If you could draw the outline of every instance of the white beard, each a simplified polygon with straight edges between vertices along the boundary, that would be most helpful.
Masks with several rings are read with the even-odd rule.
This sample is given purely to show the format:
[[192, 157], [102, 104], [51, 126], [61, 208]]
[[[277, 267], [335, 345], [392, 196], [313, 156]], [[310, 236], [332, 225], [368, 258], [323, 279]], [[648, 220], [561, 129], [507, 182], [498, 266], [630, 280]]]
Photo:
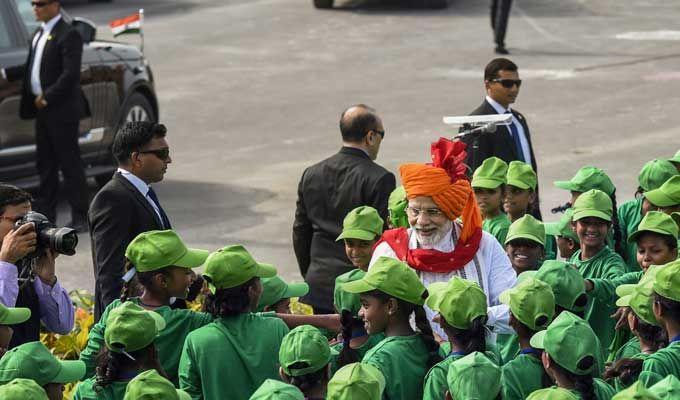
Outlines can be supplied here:
[[447, 222], [442, 226], [432, 235], [425, 237], [423, 237], [419, 234], [417, 229], [422, 228], [418, 225], [411, 226], [414, 228], [414, 232], [416, 236], [417, 241], [421, 248], [426, 249], [432, 249], [448, 235], [450, 235], [453, 228], [453, 221], [447, 220]]

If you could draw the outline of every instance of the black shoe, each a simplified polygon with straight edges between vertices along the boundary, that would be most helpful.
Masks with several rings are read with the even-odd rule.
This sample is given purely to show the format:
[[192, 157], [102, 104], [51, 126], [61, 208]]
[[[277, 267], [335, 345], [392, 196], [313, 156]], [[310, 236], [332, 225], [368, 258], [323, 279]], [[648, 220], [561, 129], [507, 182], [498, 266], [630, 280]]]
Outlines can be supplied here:
[[502, 55], [506, 55], [510, 54], [508, 50], [503, 46], [502, 45], [498, 45], [495, 49], [495, 53], [498, 54]]

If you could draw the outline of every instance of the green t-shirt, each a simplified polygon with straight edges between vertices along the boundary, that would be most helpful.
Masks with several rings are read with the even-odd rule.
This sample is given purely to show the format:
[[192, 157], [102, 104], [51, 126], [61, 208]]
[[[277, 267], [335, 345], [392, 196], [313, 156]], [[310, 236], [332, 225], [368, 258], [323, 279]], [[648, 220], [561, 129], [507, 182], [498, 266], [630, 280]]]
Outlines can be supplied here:
[[558, 252], [556, 240], [556, 237], [552, 235], [546, 234], [545, 239], [544, 254], [545, 252], [545, 260], [557, 260]]
[[628, 272], [640, 271], [640, 267], [637, 262], [637, 242], [628, 243], [627, 238], [636, 231], [642, 219], [642, 210], [643, 198], [627, 201], [619, 207], [617, 213], [619, 223], [622, 233], [623, 247], [625, 248], [626, 256], [626, 264]]
[[680, 380], [680, 341], [670, 342], [668, 346], [650, 355], [645, 359], [640, 377], [647, 388], [669, 375], [673, 375]]
[[[625, 265], [623, 260], [620, 255], [611, 250], [608, 246], [606, 246], [594, 256], [588, 260], [584, 261], [580, 259], [581, 250], [577, 251], [570, 260], [579, 270], [584, 279], [600, 278], [603, 279], [612, 279], [625, 273]], [[589, 323], [591, 327], [598, 337], [602, 348], [602, 354], [608, 354], [609, 346], [614, 336], [614, 329], [616, 321], [610, 317], [615, 311], [617, 307], [615, 306], [616, 297], [608, 299], [603, 299], [596, 297], [590, 297], [585, 314], [585, 318]]]
[[[166, 326], [154, 341], [161, 364], [173, 384], [178, 385], [177, 373], [180, 356], [179, 350], [183, 346], [186, 336], [192, 331], [208, 324], [214, 319], [211, 315], [184, 309], [171, 309], [168, 305], [155, 309], [165, 320]], [[86, 378], [95, 375], [96, 358], [104, 342], [104, 334], [107, 320], [110, 310], [120, 305], [120, 300], [114, 300], [104, 311], [98, 323], [93, 326], [89, 334], [87, 346], [81, 353], [79, 358], [86, 363]], [[139, 305], [139, 298], [132, 298], [128, 300]]]
[[365, 354], [362, 363], [370, 364], [376, 367], [383, 373], [386, 383], [383, 398], [389, 400], [409, 400], [422, 398], [423, 392], [423, 380], [428, 369], [429, 353], [424, 341], [419, 334], [409, 336], [395, 336], [387, 337], [375, 346]]
[[[384, 333], [379, 333], [377, 334], [368, 336], [368, 340], [360, 346], [354, 349], [357, 353], [359, 357], [359, 361], [361, 361], [367, 352], [384, 339], [385, 339]], [[338, 364], [338, 355], [332, 357], [330, 362], [331, 368], [331, 376], [339, 369]], [[339, 353], [343, 350], [343, 341], [330, 346]]]
[[218, 318], [213, 322], [188, 334], [181, 353], [179, 368], [179, 386], [190, 394], [193, 399], [248, 399], [266, 379], [279, 379], [278, 370], [278, 356], [282, 338], [290, 331], [283, 321], [277, 318], [264, 317], [256, 314], [248, 313], [226, 318]]
[[506, 214], [500, 212], [500, 214], [490, 219], [484, 219], [482, 229], [493, 235], [499, 242], [504, 248], [505, 242], [509, 227], [510, 227], [511, 223]]
[[[611, 386], [599, 378], [595, 378], [593, 381], [595, 395], [598, 400], [610, 400], [616, 393], [615, 389]], [[571, 392], [580, 397], [580, 393], [575, 390], [571, 390]]]
[[522, 353], [512, 360], [506, 363], [502, 368], [502, 377], [501, 377], [503, 400], [523, 400], [534, 391], [543, 388], [543, 377], [545, 374], [540, 355], [528, 354]]
[[500, 355], [501, 365], [505, 364], [516, 358], [520, 354], [520, 349], [518, 337], [516, 334], [497, 334], [496, 343], [496, 347]]
[[72, 397], [73, 400], [123, 400], [126, 388], [129, 380], [123, 381], [116, 381], [102, 388], [98, 388], [98, 392], [94, 388], [96, 378], [92, 377], [85, 380], [78, 385]]
[[628, 358], [632, 358], [641, 353], [641, 348], [639, 340], [636, 336], [631, 337], [625, 344], [618, 349], [611, 361], [615, 362], [621, 359]]

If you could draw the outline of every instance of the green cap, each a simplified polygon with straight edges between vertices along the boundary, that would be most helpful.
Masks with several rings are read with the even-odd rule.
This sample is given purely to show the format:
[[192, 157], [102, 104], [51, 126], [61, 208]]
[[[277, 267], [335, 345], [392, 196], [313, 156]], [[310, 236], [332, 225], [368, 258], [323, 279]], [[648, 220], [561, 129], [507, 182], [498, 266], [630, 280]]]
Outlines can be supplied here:
[[406, 209], [408, 205], [408, 201], [405, 190], [403, 186], [398, 186], [393, 190], [388, 199], [388, 211], [391, 224], [394, 228], [402, 227], [409, 228], [408, 218], [406, 213]]
[[673, 375], [669, 375], [649, 388], [650, 391], [663, 400], [680, 400], [680, 380]]
[[508, 185], [511, 185], [523, 189], [531, 189], [535, 190], [537, 185], [537, 176], [531, 165], [520, 161], [511, 161], [508, 168], [506, 180]]
[[581, 305], [576, 304], [579, 299], [584, 299], [586, 294], [584, 279], [580, 273], [573, 265], [562, 261], [554, 260], [545, 260], [533, 277], [550, 285], [555, 298], [555, 303], [565, 309], [578, 312], [585, 309], [587, 302]]
[[643, 190], [645, 192], [659, 188], [662, 184], [675, 175], [678, 175], [678, 171], [674, 165], [670, 161], [666, 160], [655, 159], [646, 163], [643, 167], [638, 177], [638, 181], [640, 186]]
[[567, 238], [572, 240], [576, 243], [580, 243], [578, 237], [572, 228], [571, 225], [573, 214], [573, 208], [569, 208], [563, 214], [558, 222], [548, 223], [543, 223], [546, 235], [552, 235], [556, 237], [562, 237]]
[[223, 289], [235, 287], [243, 284], [255, 277], [264, 278], [270, 278], [276, 276], [276, 270], [273, 265], [256, 262], [246, 249], [241, 245], [235, 245], [222, 248], [210, 254], [205, 262], [205, 271], [203, 274], [204, 279], [208, 282], [208, 288], [214, 294], [217, 289]]
[[304, 394], [295, 386], [272, 379], [266, 379], [262, 384], [252, 395], [249, 400], [305, 400]]
[[278, 276], [276, 276], [269, 278], [263, 278], [261, 282], [263, 287], [262, 294], [259, 301], [257, 311], [262, 311], [266, 306], [270, 306], [278, 302], [283, 299], [297, 297], [301, 297], [305, 295], [309, 292], [309, 287], [307, 283], [294, 283], [290, 284], [286, 282]]
[[344, 239], [356, 239], [369, 241], [377, 238], [381, 236], [384, 222], [375, 208], [368, 206], [360, 206], [349, 212], [344, 219], [343, 224], [343, 232], [337, 237], [336, 241]]
[[482, 162], [482, 163], [474, 172], [471, 183], [471, 187], [476, 187], [488, 189], [494, 189], [506, 183], [506, 175], [508, 171], [508, 164], [500, 158], [494, 157], [489, 157]]
[[359, 363], [353, 363], [344, 366], [335, 373], [328, 383], [327, 388], [327, 400], [381, 400], [384, 388], [386, 383], [383, 374], [374, 365]]
[[627, 388], [619, 392], [611, 398], [613, 400], [659, 400], [659, 397], [647, 389], [641, 381], [638, 381], [633, 384]]
[[[592, 329], [586, 321], [570, 312], [566, 311], [559, 314], [547, 328], [546, 330], [540, 331], [533, 335], [530, 341], [532, 347], [544, 350], [560, 366], [577, 375], [589, 375], [595, 366], [596, 355], [599, 350], [599, 341]], [[577, 366], [585, 357], [591, 357], [594, 361], [589, 367], [582, 369]]]
[[338, 312], [345, 310], [349, 311], [353, 315], [357, 315], [361, 307], [360, 298], [358, 294], [348, 292], [342, 288], [342, 285], [346, 283], [356, 281], [363, 278], [367, 273], [359, 269], [355, 269], [339, 276], [335, 279], [334, 296], [334, 305]]
[[29, 379], [16, 378], [0, 387], [0, 399], [7, 400], [24, 400], [28, 399], [33, 400], [49, 400], [47, 395], [43, 388], [34, 381]]
[[579, 400], [580, 398], [569, 390], [555, 386], [552, 387], [538, 390], [531, 393], [527, 398], [527, 400]]
[[[282, 340], [279, 352], [279, 362], [284, 372], [289, 376], [300, 376], [315, 372], [326, 366], [331, 359], [331, 356], [339, 353], [330, 347], [326, 338], [317, 328], [309, 325], [301, 325], [290, 331]], [[293, 369], [291, 366], [298, 363], [303, 363], [307, 365], [306, 367], [298, 368]]]
[[578, 170], [574, 177], [568, 181], [555, 181], [554, 185], [559, 188], [571, 191], [582, 193], [593, 189], [597, 189], [604, 192], [608, 195], [611, 196], [616, 189], [611, 180], [603, 170], [592, 166], [587, 166]]
[[592, 189], [581, 194], [576, 200], [573, 205], [574, 213], [572, 217], [574, 222], [587, 217], [596, 217], [610, 222], [612, 218], [613, 208], [611, 197], [604, 192], [596, 189]]
[[619, 297], [616, 302], [616, 305], [620, 307], [630, 307], [639, 318], [648, 324], [658, 326], [659, 324], [656, 319], [653, 312], [653, 284], [642, 282], [637, 284], [631, 284], [621, 285], [616, 288], [616, 293]]
[[668, 161], [675, 163], [680, 163], [680, 150], [679, 150], [675, 153], [674, 157], [670, 158]]
[[505, 242], [506, 246], [510, 242], [517, 239], [527, 239], [543, 246], [545, 245], [545, 229], [543, 223], [529, 214], [527, 214], [522, 217], [514, 221], [509, 227]]
[[389, 295], [407, 302], [418, 305], [423, 305], [425, 301], [424, 297], [426, 290], [415, 271], [408, 266], [407, 264], [393, 258], [383, 256], [378, 258], [363, 278], [355, 281], [346, 283], [342, 285], [342, 289], [351, 293], [363, 293], [375, 290], [381, 291]]
[[641, 221], [636, 231], [630, 235], [627, 239], [629, 243], [635, 242], [640, 235], [646, 231], [653, 232], [663, 235], [667, 235], [677, 239], [679, 234], [679, 230], [678, 226], [671, 215], [656, 211], [648, 211]]
[[31, 315], [31, 311], [29, 308], [19, 307], [7, 307], [0, 303], [0, 325], [11, 325], [18, 324], [24, 322], [29, 319]]
[[487, 299], [485, 294], [478, 284], [473, 281], [467, 280], [454, 276], [448, 282], [437, 282], [428, 286], [429, 297], [427, 299], [426, 304], [433, 310], [440, 313], [447, 323], [452, 326], [459, 329], [468, 329], [476, 318], [487, 315]]
[[448, 370], [447, 377], [448, 388], [451, 393], [455, 393], [455, 398], [459, 399], [474, 400], [492, 400], [496, 399], [501, 389], [501, 371], [500, 367], [481, 352], [473, 352], [451, 363]]
[[675, 175], [669, 179], [658, 188], [645, 193], [644, 194], [648, 201], [658, 207], [668, 207], [680, 204], [680, 175]]
[[158, 335], [159, 332], [165, 328], [166, 324], [162, 316], [155, 311], [147, 310], [130, 301], [126, 301], [111, 310], [106, 320], [106, 328], [104, 334], [105, 344], [108, 349], [115, 352], [133, 352], [144, 348], [151, 344]]
[[144, 272], [153, 271], [170, 266], [174, 266], [188, 268], [194, 268], [198, 267], [204, 263], [209, 253], [207, 250], [191, 249], [186, 246], [175, 232], [170, 230], [144, 232], [136, 236], [126, 249], [125, 256], [135, 267], [138, 272]]
[[162, 376], [154, 368], [141, 373], [128, 382], [123, 400], [190, 400], [191, 396], [187, 392], [175, 388], [172, 382]]
[[14, 379], [19, 378], [31, 379], [41, 386], [45, 386], [49, 383], [65, 383], [76, 382], [82, 379], [85, 374], [85, 362], [78, 360], [59, 360], [47, 349], [43, 343], [37, 341], [22, 344], [9, 350], [0, 360], [0, 384], [6, 383]]
[[508, 305], [513, 315], [522, 323], [534, 331], [538, 331], [546, 328], [552, 319], [555, 311], [555, 299], [550, 286], [542, 281], [528, 277], [514, 287], [501, 293], [499, 300], [504, 304]]
[[653, 289], [659, 295], [677, 302], [680, 302], [680, 259], [677, 259], [660, 267], [654, 278]]

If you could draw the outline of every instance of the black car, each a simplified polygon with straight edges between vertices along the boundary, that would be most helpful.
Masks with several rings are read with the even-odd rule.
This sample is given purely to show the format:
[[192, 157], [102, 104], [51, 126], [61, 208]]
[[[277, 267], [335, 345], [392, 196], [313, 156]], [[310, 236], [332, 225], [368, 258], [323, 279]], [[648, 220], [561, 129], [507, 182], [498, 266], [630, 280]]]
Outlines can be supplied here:
[[[123, 43], [95, 40], [96, 28], [91, 22], [81, 18], [72, 18], [64, 10], [63, 18], [82, 34], [84, 43], [81, 70], [81, 87], [89, 107], [89, 115], [81, 119], [79, 142], [86, 175], [95, 178], [100, 185], [106, 182], [111, 176], [116, 167], [111, 151], [112, 140], [120, 125], [128, 121], [158, 120], [158, 105], [155, 93], [153, 77], [149, 64], [137, 47]], [[35, 188], [38, 183], [34, 126], [34, 121], [19, 119], [21, 82], [13, 82], [7, 85], [0, 84], [0, 181], [12, 183], [25, 188]], [[28, 55], [30, 38], [38, 25], [34, 18], [29, 0], [0, 0], [0, 67], [7, 67], [24, 63]]]

